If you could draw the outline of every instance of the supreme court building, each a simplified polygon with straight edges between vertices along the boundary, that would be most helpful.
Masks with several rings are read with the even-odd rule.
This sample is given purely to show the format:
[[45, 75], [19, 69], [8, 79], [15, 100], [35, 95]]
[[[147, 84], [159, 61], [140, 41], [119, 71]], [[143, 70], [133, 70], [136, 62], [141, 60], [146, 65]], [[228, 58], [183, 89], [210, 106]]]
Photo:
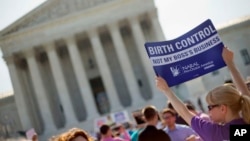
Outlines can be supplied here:
[[109, 113], [127, 109], [129, 112], [142, 107], [148, 104], [153, 104], [157, 106], [165, 105], [166, 98], [156, 89], [154, 79], [154, 72], [145, 50], [144, 45], [145, 41], [156, 41], [165, 40], [157, 15], [157, 10], [153, 0], [49, 0], [44, 3], [5, 29], [0, 34], [0, 45], [11, 76], [14, 92], [15, 101], [21, 125], [20, 130], [27, 130], [33, 127], [42, 138], [46, 139], [51, 136], [73, 127], [79, 127], [88, 131], [92, 130], [93, 126], [93, 119]]
[[[147, 41], [160, 41], [165, 40], [157, 15], [157, 10], [153, 0], [47, 0], [47, 1], [11, 25], [0, 32], [0, 45], [2, 52], [10, 73], [14, 90], [14, 97], [8, 94], [4, 99], [0, 99], [0, 134], [1, 135], [2, 122], [7, 126], [13, 125], [12, 129], [18, 131], [20, 130], [25, 131], [31, 128], [35, 128], [39, 135], [41, 141], [46, 140], [53, 135], [58, 134], [73, 127], [78, 127], [92, 132], [94, 119], [115, 112], [122, 111], [126, 109], [128, 113], [149, 104], [154, 105], [160, 109], [166, 105], [166, 97], [156, 89], [154, 78], [155, 75], [143, 44]], [[217, 29], [223, 42], [231, 49], [235, 52], [235, 61], [243, 77], [250, 76], [250, 25], [250, 16]], [[188, 99], [195, 103], [198, 97], [205, 103], [205, 96], [207, 91], [223, 83], [225, 79], [230, 78], [230, 75], [226, 67], [188, 82], [176, 86], [173, 89], [180, 98], [184, 100]]]

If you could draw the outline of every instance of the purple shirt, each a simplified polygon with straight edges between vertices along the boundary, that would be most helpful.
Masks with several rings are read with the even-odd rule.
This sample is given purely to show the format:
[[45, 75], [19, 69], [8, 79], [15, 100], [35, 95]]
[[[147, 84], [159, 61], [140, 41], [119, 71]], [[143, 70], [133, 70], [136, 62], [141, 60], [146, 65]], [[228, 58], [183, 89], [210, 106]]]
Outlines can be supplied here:
[[179, 124], [175, 124], [175, 129], [173, 130], [169, 130], [169, 128], [167, 127], [164, 129], [163, 129], [170, 137], [172, 141], [185, 141], [187, 137], [189, 137], [191, 135], [197, 135], [193, 130], [193, 129], [186, 125]]
[[197, 116], [194, 116], [191, 120], [191, 126], [196, 133], [205, 141], [229, 141], [230, 135], [230, 125], [233, 124], [246, 124], [242, 118], [232, 120], [231, 122], [224, 124], [226, 125], [221, 125], [208, 121], [202, 119]]

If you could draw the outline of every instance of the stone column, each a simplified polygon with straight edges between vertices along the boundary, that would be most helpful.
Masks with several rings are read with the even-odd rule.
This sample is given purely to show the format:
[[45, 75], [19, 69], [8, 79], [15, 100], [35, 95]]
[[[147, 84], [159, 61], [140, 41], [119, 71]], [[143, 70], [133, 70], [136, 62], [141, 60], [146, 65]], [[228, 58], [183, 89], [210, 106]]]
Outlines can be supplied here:
[[104, 83], [105, 89], [110, 103], [111, 109], [111, 111], [115, 111], [123, 109], [122, 108], [117, 93], [111, 73], [109, 66], [107, 62], [103, 48], [103, 47], [99, 38], [98, 33], [95, 29], [91, 29], [93, 30], [88, 31], [88, 33], [93, 49], [95, 57], [97, 61], [98, 67], [100, 71], [103, 83]]
[[142, 98], [140, 95], [140, 91], [138, 87], [132, 67], [132, 66], [129, 59], [122, 37], [120, 33], [119, 26], [117, 23], [111, 23], [113, 24], [109, 24], [108, 27], [110, 31], [113, 43], [114, 43], [115, 49], [120, 63], [122, 68], [122, 71], [125, 77], [126, 83], [127, 85], [133, 101], [133, 105], [141, 105], [142, 102], [143, 104]]
[[46, 91], [44, 85], [42, 81], [42, 78], [39, 70], [38, 65], [35, 58], [35, 52], [32, 50], [26, 50], [24, 53], [25, 56], [27, 60], [29, 69], [30, 71], [32, 81], [34, 88], [35, 93], [38, 100], [39, 109], [41, 112], [42, 119], [45, 126], [45, 130], [43, 131], [48, 132], [55, 131], [56, 129], [55, 125], [53, 121], [53, 117], [50, 110], [48, 99], [46, 95]]
[[56, 52], [56, 49], [54, 44], [52, 43], [48, 43], [45, 47], [46, 51], [48, 55], [50, 65], [55, 82], [55, 83], [59, 96], [64, 112], [64, 114], [66, 118], [66, 126], [74, 124], [78, 122], [75, 114], [74, 111], [70, 96], [69, 95], [69, 91], [66, 84], [64, 76], [63, 77], [62, 67], [60, 63], [60, 61]]
[[25, 104], [27, 103], [25, 100], [25, 95], [24, 95], [22, 87], [23, 87], [19, 76], [18, 69], [16, 66], [13, 56], [7, 56], [9, 57], [4, 57], [8, 66], [9, 72], [11, 77], [12, 83], [14, 90], [15, 103], [17, 108], [18, 113], [20, 121], [22, 126], [22, 130], [27, 130], [32, 128], [33, 126], [31, 122], [32, 121], [27, 108], [28, 105]]
[[154, 79], [155, 75], [152, 64], [151, 63], [148, 56], [145, 48], [144, 45], [146, 41], [144, 37], [144, 35], [140, 26], [139, 19], [136, 17], [131, 17], [129, 20], [131, 27], [133, 36], [136, 43], [137, 49], [142, 62], [142, 64], [145, 70], [146, 74], [149, 79], [149, 83], [153, 92], [153, 96], [156, 94], [154, 93], [159, 93], [155, 86], [155, 81]]
[[81, 92], [82, 98], [86, 107], [86, 108], [88, 115], [88, 119], [91, 119], [99, 116], [95, 103], [91, 89], [86, 73], [84, 66], [81, 59], [80, 53], [77, 47], [74, 37], [73, 36], [65, 39], [69, 52], [71, 61], [73, 66], [74, 72], [76, 74], [76, 78]]
[[161, 26], [159, 22], [157, 11], [157, 9], [155, 9], [149, 12], [149, 17], [151, 21], [153, 30], [155, 34], [157, 41], [165, 41], [166, 39], [162, 30]]

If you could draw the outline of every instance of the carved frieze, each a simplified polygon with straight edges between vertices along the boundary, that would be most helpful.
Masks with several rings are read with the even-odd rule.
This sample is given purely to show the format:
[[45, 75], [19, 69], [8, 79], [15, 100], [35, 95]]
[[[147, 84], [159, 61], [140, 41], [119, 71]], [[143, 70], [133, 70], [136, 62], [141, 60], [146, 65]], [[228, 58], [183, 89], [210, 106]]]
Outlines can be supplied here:
[[21, 23], [14, 27], [10, 30], [5, 33], [4, 35], [10, 34], [21, 30], [27, 28], [32, 27], [39, 24], [43, 23], [60, 18], [70, 14], [88, 9], [92, 8], [99, 5], [114, 0], [48, 0], [48, 1], [33, 11], [31, 11], [35, 13], [31, 13], [27, 16], [25, 18]]

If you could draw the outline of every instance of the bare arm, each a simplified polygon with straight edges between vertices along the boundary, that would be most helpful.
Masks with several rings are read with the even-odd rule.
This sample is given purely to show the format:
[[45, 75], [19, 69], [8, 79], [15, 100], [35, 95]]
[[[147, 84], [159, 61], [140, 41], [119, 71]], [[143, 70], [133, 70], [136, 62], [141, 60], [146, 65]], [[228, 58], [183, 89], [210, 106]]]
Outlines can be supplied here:
[[157, 88], [165, 94], [175, 109], [179, 115], [183, 117], [183, 118], [189, 125], [191, 124], [191, 120], [195, 115], [188, 110], [185, 105], [172, 91], [169, 87], [165, 80], [161, 77], [157, 77], [155, 78], [156, 82]]
[[195, 135], [191, 135], [184, 140], [188, 141], [196, 141], [196, 136]]
[[236, 67], [234, 62], [233, 59], [234, 55], [232, 51], [225, 47], [223, 49], [222, 56], [230, 72], [233, 79], [234, 83], [239, 91], [243, 94], [250, 96], [250, 92], [249, 92], [247, 87], [240, 73]]

